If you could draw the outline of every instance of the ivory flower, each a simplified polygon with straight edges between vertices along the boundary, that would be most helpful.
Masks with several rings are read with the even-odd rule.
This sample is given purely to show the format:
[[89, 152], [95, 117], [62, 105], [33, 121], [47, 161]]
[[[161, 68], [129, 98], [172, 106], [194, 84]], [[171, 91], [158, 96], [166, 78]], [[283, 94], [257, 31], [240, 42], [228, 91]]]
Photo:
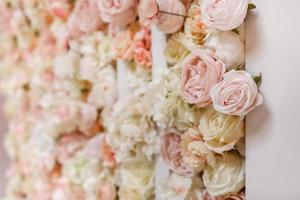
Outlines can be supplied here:
[[208, 149], [215, 151], [217, 153], [222, 153], [229, 150], [233, 149], [234, 145], [242, 138], [244, 134], [243, 125], [243, 118], [236, 116], [226, 115], [218, 112], [211, 108], [208, 108], [203, 114], [200, 119], [199, 126], [199, 130], [202, 135], [206, 143]]

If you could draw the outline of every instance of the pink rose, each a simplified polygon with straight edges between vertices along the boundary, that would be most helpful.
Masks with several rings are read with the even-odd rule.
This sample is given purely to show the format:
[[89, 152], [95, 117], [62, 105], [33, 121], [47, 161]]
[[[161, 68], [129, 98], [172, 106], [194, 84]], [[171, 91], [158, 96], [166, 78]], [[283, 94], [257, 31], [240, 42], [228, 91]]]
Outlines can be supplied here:
[[[184, 17], [173, 15], [161, 13], [159, 13], [154, 20], [154, 24], [155, 23], [157, 28], [161, 31], [168, 34], [176, 32], [181, 28], [184, 22]], [[182, 15], [186, 15], [186, 8], [183, 3], [179, 0], [157, 0], [157, 2], [159, 6], [159, 10]]]
[[74, 133], [65, 134], [61, 137], [59, 138], [58, 143], [56, 155], [57, 155], [57, 160], [61, 163], [63, 163], [70, 158], [79, 150], [85, 145], [86, 141], [86, 137], [82, 134], [79, 132], [72, 132]]
[[68, 25], [69, 31], [71, 36], [75, 38], [79, 36], [83, 33], [91, 33], [91, 32], [96, 30], [102, 26], [103, 26], [103, 22], [102, 22], [99, 10], [97, 7], [97, 4], [95, 0], [79, 0], [76, 4], [74, 9], [68, 21]]
[[116, 34], [115, 38], [114, 38], [112, 46], [113, 50], [115, 53], [116, 57], [127, 61], [131, 61], [133, 59], [134, 55], [134, 51], [135, 47], [134, 42], [134, 32], [129, 29], [127, 29]]
[[163, 158], [166, 163], [170, 168], [172, 170], [176, 173], [183, 176], [192, 176], [193, 174], [192, 170], [183, 160], [183, 158], [181, 152], [180, 144], [181, 140], [181, 136], [174, 130], [170, 130], [162, 137], [161, 142], [161, 153]]
[[242, 24], [246, 17], [248, 8], [249, 0], [211, 0], [204, 12], [204, 22], [207, 26], [225, 31], [232, 30], [238, 27]]
[[151, 44], [151, 32], [149, 28], [143, 28], [138, 32], [137, 32], [134, 38], [135, 44], [134, 58], [137, 65], [140, 66], [147, 67], [145, 68], [151, 67], [152, 63]]
[[101, 12], [101, 16], [104, 22], [110, 23], [117, 26], [125, 26], [133, 22], [135, 19], [137, 15], [137, 9], [138, 1], [136, 0], [99, 0], [98, 2], [98, 6]]
[[140, 20], [141, 23], [142, 21], [142, 24], [147, 24], [144, 22], [150, 21], [157, 15], [159, 10], [158, 9], [158, 3], [157, 5], [156, 0], [141, 0], [138, 7], [138, 13]]
[[191, 104], [195, 104], [200, 107], [207, 107], [211, 102], [211, 98], [209, 92], [213, 85], [221, 81], [224, 74], [226, 70], [224, 63], [220, 60], [215, 57], [210, 52], [198, 50], [198, 51], [194, 53], [189, 55], [182, 63], [183, 67], [182, 72], [181, 89], [183, 98], [186, 102]]
[[244, 116], [254, 109], [256, 107], [262, 104], [264, 98], [258, 93], [258, 89], [256, 84], [252, 78], [250, 74], [245, 71], [239, 71], [231, 70], [224, 75], [224, 79], [219, 83], [212, 87], [210, 94], [212, 98], [214, 109], [221, 113], [233, 115]]

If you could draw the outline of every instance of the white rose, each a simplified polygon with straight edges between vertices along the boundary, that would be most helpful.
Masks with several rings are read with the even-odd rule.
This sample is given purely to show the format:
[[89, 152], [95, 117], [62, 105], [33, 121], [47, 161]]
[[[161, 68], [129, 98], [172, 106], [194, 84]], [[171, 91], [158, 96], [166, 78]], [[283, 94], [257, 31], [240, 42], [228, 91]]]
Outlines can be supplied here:
[[205, 46], [212, 48], [215, 52], [216, 56], [222, 60], [225, 64], [227, 69], [229, 69], [236, 68], [244, 63], [245, 59], [244, 41], [242, 41], [241, 36], [231, 31], [227, 31], [225, 32], [219, 32], [219, 34], [213, 35], [209, 37], [205, 44]]
[[233, 193], [238, 193], [245, 185], [245, 161], [236, 153], [226, 153], [222, 156], [216, 156], [216, 163], [213, 167], [207, 166], [204, 170], [203, 177], [203, 181], [206, 188], [210, 195], [216, 196], [227, 195]]

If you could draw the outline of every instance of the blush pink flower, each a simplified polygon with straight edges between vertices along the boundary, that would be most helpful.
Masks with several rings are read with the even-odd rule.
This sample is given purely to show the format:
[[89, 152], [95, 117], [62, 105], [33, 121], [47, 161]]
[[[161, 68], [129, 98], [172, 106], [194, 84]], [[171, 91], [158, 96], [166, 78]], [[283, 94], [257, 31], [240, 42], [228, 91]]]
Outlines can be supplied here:
[[142, 66], [147, 68], [151, 67], [152, 63], [152, 56], [150, 51], [143, 48], [138, 48], [135, 50], [135, 54], [134, 57], [135, 61], [138, 66]]
[[134, 59], [137, 65], [140, 66], [148, 68], [151, 67], [152, 63], [151, 44], [151, 32], [149, 28], [145, 28], [145, 27], [135, 34], [134, 40], [135, 44]]
[[263, 99], [262, 95], [258, 91], [258, 89], [256, 84], [249, 73], [245, 71], [239, 71], [231, 70], [224, 75], [224, 79], [219, 83], [213, 86], [210, 92], [212, 98], [214, 109], [219, 112], [226, 114], [233, 115], [244, 116], [257, 107], [263, 103]]
[[134, 32], [129, 29], [127, 29], [116, 34], [115, 38], [113, 40], [112, 48], [117, 58], [122, 59], [127, 61], [131, 61], [134, 57], [134, 51], [135, 47], [134, 38]]
[[108, 183], [103, 183], [105, 184], [101, 184], [101, 185], [98, 189], [98, 199], [101, 200], [115, 200], [116, 198], [116, 191], [115, 187], [112, 184]]
[[115, 153], [111, 146], [106, 142], [106, 138], [105, 135], [103, 135], [100, 142], [100, 149], [104, 163], [110, 167], [115, 167], [116, 165]]
[[79, 132], [76, 132], [72, 133], [65, 134], [61, 137], [59, 138], [58, 143], [56, 154], [57, 156], [57, 160], [61, 163], [63, 163], [70, 158], [79, 150], [85, 145], [86, 141], [86, 137], [82, 134]]
[[133, 22], [135, 19], [137, 15], [137, 9], [138, 1], [136, 0], [99, 0], [98, 2], [98, 6], [100, 10], [102, 19], [106, 22], [118, 26], [125, 26]]
[[49, 0], [49, 8], [51, 13], [55, 16], [63, 20], [66, 20], [70, 14], [71, 10], [71, 6], [67, 0]]
[[151, 20], [155, 18], [158, 13], [158, 3], [157, 5], [156, 0], [141, 0], [138, 7], [138, 13], [140, 21], [143, 24], [147, 24], [147, 22], [151, 22]]
[[76, 4], [74, 9], [69, 18], [68, 22], [69, 34], [73, 37], [75, 38], [79, 36], [83, 33], [90, 33], [102, 27], [103, 25], [99, 10], [97, 6], [96, 0], [79, 0]]
[[173, 130], [170, 130], [162, 137], [161, 142], [161, 153], [164, 160], [171, 170], [178, 174], [178, 175], [187, 176], [193, 176], [193, 174], [192, 170], [183, 160], [183, 159], [180, 146], [181, 138], [181, 137], [177, 131]]
[[236, 28], [242, 24], [246, 17], [248, 8], [249, 0], [211, 0], [204, 12], [204, 23], [209, 27], [210, 27], [225, 31], [232, 30]]
[[213, 85], [221, 81], [224, 74], [226, 70], [224, 63], [220, 60], [216, 58], [213, 54], [207, 51], [198, 50], [197, 52], [191, 54], [184, 60], [182, 64], [183, 68], [182, 69], [181, 92], [183, 97], [186, 102], [191, 104], [195, 104], [199, 107], [207, 107], [211, 102], [211, 98], [209, 92]]
[[[155, 22], [157, 28], [161, 31], [168, 34], [177, 32], [182, 26], [184, 22], [184, 17], [173, 15], [161, 13], [157, 13], [159, 14], [154, 18], [154, 24]], [[160, 11], [163, 11], [182, 15], [186, 15], [186, 8], [184, 4], [179, 0], [157, 0], [158, 6]]]

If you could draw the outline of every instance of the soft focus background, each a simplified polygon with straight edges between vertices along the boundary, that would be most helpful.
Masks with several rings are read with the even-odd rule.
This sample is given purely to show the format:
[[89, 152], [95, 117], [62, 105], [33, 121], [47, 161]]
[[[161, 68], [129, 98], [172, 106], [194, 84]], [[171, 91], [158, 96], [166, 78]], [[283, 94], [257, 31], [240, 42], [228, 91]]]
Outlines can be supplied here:
[[3, 197], [5, 189], [5, 173], [8, 166], [8, 161], [3, 145], [4, 133], [5, 135], [6, 127], [7, 125], [3, 115], [3, 109], [2, 107], [3, 103], [3, 99], [4, 98], [0, 97], [0, 139], [1, 143], [0, 148], [0, 185], [0, 198]]

